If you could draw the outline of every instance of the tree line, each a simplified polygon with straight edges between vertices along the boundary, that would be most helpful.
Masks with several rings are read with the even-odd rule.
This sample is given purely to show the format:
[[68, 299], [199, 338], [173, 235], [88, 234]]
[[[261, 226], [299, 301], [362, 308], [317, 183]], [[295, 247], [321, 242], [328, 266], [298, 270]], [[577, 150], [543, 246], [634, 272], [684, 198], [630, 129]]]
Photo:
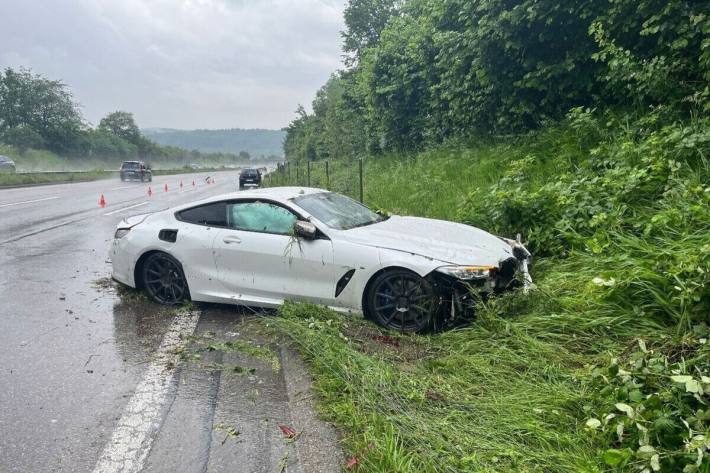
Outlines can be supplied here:
[[485, 136], [523, 133], [564, 118], [570, 108], [583, 107], [638, 112], [653, 109], [671, 121], [710, 111], [710, 1], [706, 0], [398, 0], [349, 0], [344, 15], [343, 47], [346, 67], [334, 73], [316, 94], [310, 114], [300, 105], [292, 122], [288, 125], [284, 148], [288, 160], [306, 160], [346, 157], [390, 151], [408, 151], [451, 140], [469, 141]]
[[46, 149], [61, 155], [77, 158], [85, 157], [181, 161], [185, 162], [206, 160], [224, 162], [242, 161], [250, 159], [248, 155], [241, 156], [231, 153], [202, 153], [197, 150], [188, 150], [172, 146], [163, 146], [147, 138], [142, 134], [131, 113], [124, 111], [115, 111], [102, 118], [96, 127], [90, 126], [84, 119], [80, 109], [67, 85], [60, 81], [48, 79], [27, 69], [6, 68], [4, 72], [0, 71], [0, 142], [14, 146], [22, 153], [29, 149]]

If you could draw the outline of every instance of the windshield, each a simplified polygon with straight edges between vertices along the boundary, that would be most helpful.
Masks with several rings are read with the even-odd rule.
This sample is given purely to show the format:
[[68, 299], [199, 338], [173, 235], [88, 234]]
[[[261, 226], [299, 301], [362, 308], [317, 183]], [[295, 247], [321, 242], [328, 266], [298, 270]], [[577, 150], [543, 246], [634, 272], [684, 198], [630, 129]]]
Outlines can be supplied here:
[[138, 169], [139, 167], [139, 163], [137, 162], [125, 162], [122, 164], [122, 168], [125, 169]]
[[317, 219], [332, 228], [340, 230], [345, 230], [357, 227], [371, 224], [383, 221], [384, 217], [380, 216], [363, 205], [345, 196], [334, 193], [318, 193], [306, 195], [293, 199], [293, 202]]

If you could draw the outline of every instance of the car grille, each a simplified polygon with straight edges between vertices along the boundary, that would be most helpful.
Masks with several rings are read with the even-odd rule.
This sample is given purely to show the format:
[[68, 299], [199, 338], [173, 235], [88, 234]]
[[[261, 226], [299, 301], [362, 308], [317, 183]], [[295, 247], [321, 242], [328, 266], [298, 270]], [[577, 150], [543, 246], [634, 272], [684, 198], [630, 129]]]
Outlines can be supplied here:
[[514, 280], [518, 267], [518, 263], [517, 258], [511, 257], [501, 261], [495, 278], [495, 289], [498, 291], [508, 288]]

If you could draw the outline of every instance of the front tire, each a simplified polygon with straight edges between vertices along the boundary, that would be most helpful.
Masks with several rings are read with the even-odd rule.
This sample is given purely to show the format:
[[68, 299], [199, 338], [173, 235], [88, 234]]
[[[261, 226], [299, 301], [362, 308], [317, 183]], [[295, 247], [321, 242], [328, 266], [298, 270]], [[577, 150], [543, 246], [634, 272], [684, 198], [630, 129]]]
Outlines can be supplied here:
[[159, 253], [151, 254], [142, 265], [143, 284], [148, 295], [156, 302], [165, 305], [177, 305], [190, 298], [187, 282], [181, 265], [178, 260], [166, 253]]
[[377, 276], [370, 286], [366, 298], [366, 306], [368, 315], [380, 325], [389, 329], [407, 333], [421, 332], [430, 327], [436, 314], [437, 304], [437, 298], [431, 285], [423, 278], [412, 271], [401, 269], [396, 269], [383, 272]]

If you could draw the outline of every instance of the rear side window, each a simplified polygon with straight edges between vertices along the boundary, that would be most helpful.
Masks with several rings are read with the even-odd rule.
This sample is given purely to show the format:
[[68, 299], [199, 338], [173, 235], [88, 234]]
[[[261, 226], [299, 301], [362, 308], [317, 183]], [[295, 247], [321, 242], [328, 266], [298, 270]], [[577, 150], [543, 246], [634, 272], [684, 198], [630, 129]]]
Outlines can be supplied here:
[[182, 221], [195, 224], [208, 226], [223, 227], [227, 227], [227, 207], [225, 202], [217, 202], [188, 209], [181, 211], [177, 214], [177, 218]]

